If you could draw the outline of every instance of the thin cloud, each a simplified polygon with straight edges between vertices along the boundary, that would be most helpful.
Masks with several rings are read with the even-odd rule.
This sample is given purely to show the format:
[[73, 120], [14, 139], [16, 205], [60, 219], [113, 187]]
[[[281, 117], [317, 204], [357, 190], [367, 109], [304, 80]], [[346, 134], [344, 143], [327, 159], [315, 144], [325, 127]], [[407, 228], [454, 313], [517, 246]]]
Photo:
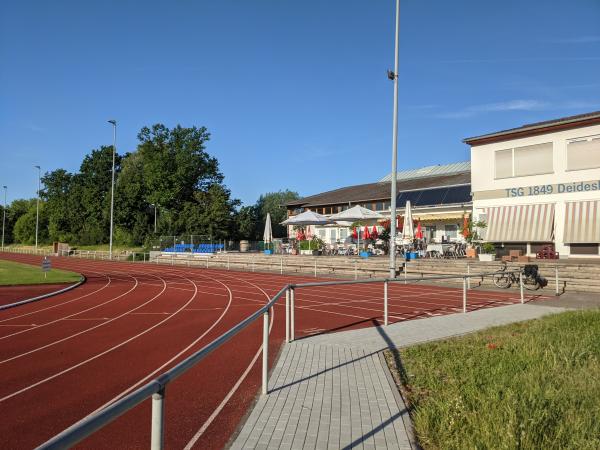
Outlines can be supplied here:
[[467, 118], [487, 113], [494, 112], [519, 111], [531, 111], [542, 110], [548, 108], [548, 103], [543, 101], [526, 99], [519, 99], [509, 101], [469, 106], [465, 108], [449, 112], [437, 114], [435, 117], [439, 118], [454, 119]]

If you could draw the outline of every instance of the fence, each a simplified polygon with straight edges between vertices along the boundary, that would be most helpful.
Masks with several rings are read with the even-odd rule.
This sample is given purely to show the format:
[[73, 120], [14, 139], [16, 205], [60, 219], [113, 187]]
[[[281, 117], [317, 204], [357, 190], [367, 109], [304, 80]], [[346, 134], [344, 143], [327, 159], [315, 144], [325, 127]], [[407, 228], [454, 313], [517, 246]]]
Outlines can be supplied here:
[[[155, 379], [105, 408], [83, 419], [40, 446], [39, 449], [58, 449], [69, 448], [110, 423], [126, 412], [152, 397], [151, 424], [151, 449], [162, 449], [164, 438], [164, 418], [166, 391], [168, 385], [226, 342], [261, 317], [263, 318], [262, 359], [262, 395], [268, 395], [269, 310], [281, 297], [285, 296], [285, 343], [292, 342], [295, 338], [295, 298], [297, 290], [302, 288], [377, 283], [383, 283], [384, 325], [388, 325], [388, 284], [409, 281], [421, 281], [425, 278], [395, 279], [386, 278], [354, 281], [338, 281], [291, 284], [285, 286], [260, 309], [201, 349]], [[442, 276], [428, 277], [429, 280], [438, 280], [454, 278], [462, 278], [463, 292], [463, 312], [467, 311], [468, 290], [467, 279], [492, 276], [498, 272], [456, 276]], [[519, 270], [521, 303], [524, 303], [522, 274]]]

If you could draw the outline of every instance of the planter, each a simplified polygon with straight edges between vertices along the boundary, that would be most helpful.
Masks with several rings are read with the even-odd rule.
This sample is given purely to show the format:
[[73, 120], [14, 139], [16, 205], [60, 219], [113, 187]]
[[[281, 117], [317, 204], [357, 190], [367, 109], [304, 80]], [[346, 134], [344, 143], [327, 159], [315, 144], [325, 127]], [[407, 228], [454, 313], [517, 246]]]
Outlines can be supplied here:
[[302, 255], [306, 255], [315, 256], [319, 255], [319, 251], [317, 250], [300, 250], [300, 254]]
[[360, 257], [364, 258], [368, 258], [370, 255], [370, 253], [366, 251], [361, 251], [359, 254]]
[[414, 260], [418, 258], [418, 253], [416, 252], [407, 252], [405, 258], [407, 260]]
[[271, 249], [266, 249], [268, 250], [264, 250], [264, 254], [267, 255], [271, 255], [273, 254], [273, 250]]
[[467, 248], [466, 253], [466, 257], [469, 258], [476, 258], [478, 254], [477, 255], [477, 250], [474, 248]]
[[479, 261], [486, 262], [491, 262], [495, 260], [495, 254], [479, 254], [478, 257], [479, 257]]

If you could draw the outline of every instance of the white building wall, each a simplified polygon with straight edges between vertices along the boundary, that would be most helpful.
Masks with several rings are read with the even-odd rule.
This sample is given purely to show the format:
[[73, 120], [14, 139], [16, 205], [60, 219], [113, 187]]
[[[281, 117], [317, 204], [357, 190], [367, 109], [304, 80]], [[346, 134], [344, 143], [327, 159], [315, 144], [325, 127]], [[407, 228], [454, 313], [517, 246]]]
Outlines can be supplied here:
[[[555, 207], [555, 246], [557, 251], [565, 255], [570, 255], [570, 247], [563, 242], [563, 238], [565, 215], [565, 203], [569, 201], [600, 200], [600, 190], [573, 192], [556, 193], [556, 188], [552, 194], [529, 195], [529, 187], [538, 186], [591, 182], [600, 183], [600, 168], [567, 171], [567, 142], [572, 139], [595, 135], [600, 135], [600, 125], [591, 126], [517, 139], [471, 147], [472, 189], [474, 194], [473, 207], [475, 218], [478, 218], [482, 208], [498, 206], [545, 203], [553, 203]], [[537, 144], [547, 143], [553, 142], [553, 173], [548, 174], [495, 179], [495, 151]], [[523, 188], [524, 196], [513, 196], [505, 190]]]

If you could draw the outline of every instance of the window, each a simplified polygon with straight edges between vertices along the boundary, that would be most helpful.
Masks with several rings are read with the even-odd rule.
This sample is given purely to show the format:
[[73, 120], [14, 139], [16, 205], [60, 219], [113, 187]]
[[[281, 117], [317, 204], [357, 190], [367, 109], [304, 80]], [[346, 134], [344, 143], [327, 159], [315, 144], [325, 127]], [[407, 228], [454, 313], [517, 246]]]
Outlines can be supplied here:
[[319, 236], [320, 238], [324, 240], [326, 235], [326, 230], [322, 228], [318, 230]]
[[507, 150], [500, 150], [495, 152], [495, 179], [512, 177], [513, 170], [512, 165], [512, 148]]
[[567, 170], [578, 170], [596, 168], [600, 168], [600, 135], [584, 138], [580, 138], [573, 140], [567, 142]]
[[384, 203], [382, 202], [378, 202], [377, 201], [375, 210], [378, 211], [382, 211], [384, 208]]
[[449, 239], [456, 239], [458, 236], [457, 231], [459, 226], [455, 225], [445, 225], [445, 234], [448, 240]]
[[575, 255], [598, 255], [599, 244], [595, 243], [591, 243], [587, 244], [570, 244], [570, 254]]
[[553, 143], [544, 143], [502, 150], [495, 151], [495, 179], [535, 175], [553, 173]]
[[391, 206], [390, 207], [390, 203], [391, 202], [388, 201], [384, 202], [384, 210], [389, 210]]
[[514, 149], [514, 176], [523, 176], [532, 175], [553, 173], [553, 147], [552, 143], [543, 143], [545, 144], [540, 144], [521, 147]]
[[340, 232], [339, 234], [340, 240], [345, 240], [347, 238], [348, 234], [348, 230], [346, 228], [342, 228], [341, 230], [340, 228]]
[[335, 228], [330, 230], [330, 243], [335, 243], [337, 240], [337, 228], [336, 230]]

